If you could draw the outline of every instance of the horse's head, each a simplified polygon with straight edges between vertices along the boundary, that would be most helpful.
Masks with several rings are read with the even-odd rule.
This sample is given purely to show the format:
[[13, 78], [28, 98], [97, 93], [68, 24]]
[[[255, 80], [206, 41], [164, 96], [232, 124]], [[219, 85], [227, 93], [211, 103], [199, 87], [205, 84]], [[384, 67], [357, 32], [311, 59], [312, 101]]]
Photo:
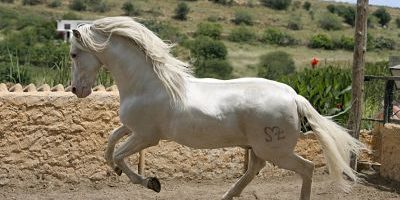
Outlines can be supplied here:
[[92, 93], [92, 87], [95, 83], [96, 77], [99, 70], [102, 64], [98, 58], [89, 50], [84, 49], [80, 44], [81, 36], [80, 32], [77, 30], [73, 30], [74, 42], [71, 42], [70, 52], [70, 56], [72, 60], [72, 91], [77, 97], [82, 98], [86, 97]]

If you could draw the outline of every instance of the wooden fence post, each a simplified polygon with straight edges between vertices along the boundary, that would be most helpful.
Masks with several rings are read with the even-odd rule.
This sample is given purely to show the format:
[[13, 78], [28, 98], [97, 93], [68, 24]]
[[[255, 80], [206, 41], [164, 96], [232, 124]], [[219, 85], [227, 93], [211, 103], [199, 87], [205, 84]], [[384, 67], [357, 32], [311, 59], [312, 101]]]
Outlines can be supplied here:
[[[355, 45], [353, 57], [352, 78], [352, 105], [348, 124], [348, 128], [351, 132], [352, 136], [358, 139], [359, 137], [360, 128], [362, 115], [362, 107], [364, 84], [364, 72], [365, 58], [367, 38], [367, 28], [368, 6], [368, 0], [357, 0], [357, 12], [355, 26]], [[356, 170], [357, 162], [357, 157], [353, 154], [351, 158], [351, 167]]]

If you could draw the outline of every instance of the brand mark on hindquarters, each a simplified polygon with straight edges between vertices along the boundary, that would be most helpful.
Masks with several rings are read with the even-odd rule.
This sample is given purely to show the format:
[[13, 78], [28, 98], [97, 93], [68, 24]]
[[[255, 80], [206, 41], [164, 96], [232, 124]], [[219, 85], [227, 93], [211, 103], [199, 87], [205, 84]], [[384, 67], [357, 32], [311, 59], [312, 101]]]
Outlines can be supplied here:
[[285, 137], [284, 133], [282, 129], [276, 126], [272, 127], [266, 127], [264, 128], [264, 132], [266, 136], [265, 140], [266, 142], [270, 142], [274, 140], [275, 137], [275, 140], [280, 140], [285, 139]]

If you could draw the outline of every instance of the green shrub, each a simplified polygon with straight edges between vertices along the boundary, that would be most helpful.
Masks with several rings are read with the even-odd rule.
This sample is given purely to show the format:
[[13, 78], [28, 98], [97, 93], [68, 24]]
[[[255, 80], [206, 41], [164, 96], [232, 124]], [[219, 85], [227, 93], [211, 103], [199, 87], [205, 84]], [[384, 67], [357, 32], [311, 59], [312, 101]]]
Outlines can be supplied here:
[[189, 13], [190, 9], [188, 5], [186, 4], [188, 3], [183, 2], [179, 2], [175, 10], [175, 14], [174, 18], [180, 20], [187, 20], [187, 14]]
[[95, 4], [90, 6], [90, 10], [96, 12], [98, 12], [102, 13], [107, 12], [111, 10], [110, 5], [107, 0], [103, 0]]
[[380, 7], [382, 8], [379, 8], [375, 11], [373, 13], [374, 16], [378, 18], [378, 21], [381, 26], [387, 26], [391, 19], [391, 16], [384, 7]]
[[336, 6], [332, 4], [330, 4], [326, 7], [327, 9], [330, 13], [335, 14], [336, 12], [335, 13], [336, 9]]
[[266, 54], [260, 57], [260, 61], [257, 68], [258, 70], [258, 76], [261, 77], [269, 79], [276, 80], [281, 77], [285, 75], [289, 75], [295, 71], [295, 64], [293, 59], [292, 56], [285, 52], [281, 51], [277, 51]]
[[308, 11], [309, 11], [311, 7], [311, 3], [307, 1], [306, 0], [303, 4], [303, 9], [307, 10]]
[[180, 32], [179, 28], [176, 27], [167, 22], [162, 22], [154, 20], [141, 20], [139, 21], [149, 29], [157, 34], [161, 39], [170, 41], [174, 43], [178, 43], [182, 42], [187, 39], [186, 35]]
[[195, 36], [197, 36], [201, 35], [210, 37], [214, 39], [220, 39], [222, 31], [222, 26], [219, 24], [213, 23], [209, 23], [205, 22], [207, 23], [202, 23], [198, 24], [197, 29], [195, 33]]
[[86, 11], [87, 7], [86, 2], [85, 4], [84, 0], [72, 0], [72, 3], [71, 1], [69, 7], [71, 10], [80, 11]]
[[396, 20], [395, 20], [397, 28], [400, 28], [400, 18], [398, 18], [400, 17], [396, 18]]
[[322, 34], [317, 34], [311, 37], [311, 38], [308, 45], [311, 48], [320, 48], [330, 50], [334, 49], [334, 44], [332, 38], [325, 34], [320, 33]]
[[378, 24], [378, 18], [373, 15], [368, 15], [367, 22], [367, 23], [368, 28], [375, 28], [375, 25]]
[[67, 20], [78, 20], [82, 18], [80, 17], [75, 13], [70, 11], [66, 13], [62, 16], [62, 19]]
[[232, 5], [234, 1], [232, 0], [210, 0], [213, 2], [218, 4], [227, 5]]
[[129, 16], [137, 16], [141, 14], [141, 9], [139, 5], [138, 4], [131, 1], [126, 1], [121, 8], [124, 12], [124, 15]]
[[53, 0], [46, 5], [51, 8], [56, 8], [62, 6], [62, 4], [61, 0]]
[[396, 43], [393, 39], [380, 36], [375, 39], [374, 40], [374, 48], [379, 49], [387, 49], [392, 50], [396, 49]]
[[246, 26], [241, 26], [232, 30], [228, 37], [229, 40], [235, 42], [252, 42], [256, 40], [256, 36], [253, 30], [250, 29], [245, 27]]
[[354, 41], [354, 37], [348, 37], [343, 35], [340, 39], [332, 41], [334, 42], [334, 44], [335, 48], [339, 49], [343, 49], [353, 51], [354, 49], [355, 42]]
[[224, 79], [228, 79], [232, 77], [232, 74], [233, 68], [230, 63], [226, 60], [216, 59], [208, 59], [204, 60], [204, 59], [200, 61], [195, 63], [195, 70], [194, 70], [197, 77], [204, 78], [208, 77], [211, 78]]
[[22, 0], [22, 5], [37, 5], [45, 3], [45, 0]]
[[301, 2], [296, 0], [297, 1], [293, 1], [291, 7], [292, 7], [292, 11], [294, 11], [301, 7], [302, 3]]
[[5, 3], [12, 3], [10, 4], [14, 3], [14, 0], [0, 0], [0, 2]]
[[330, 4], [330, 5], [327, 6], [327, 10], [331, 13], [333, 14], [337, 14], [338, 16], [343, 17], [345, 23], [350, 24], [348, 25], [354, 26], [355, 21], [355, 17], [356, 11], [354, 6], [352, 6], [338, 5], [338, 6]]
[[303, 27], [301, 20], [301, 17], [299, 16], [292, 16], [294, 17], [290, 17], [288, 23], [287, 28], [291, 30], [301, 30]]
[[278, 29], [272, 28], [270, 28], [265, 30], [261, 38], [261, 41], [270, 44], [274, 44], [282, 46], [294, 45], [298, 43], [297, 42], [293, 37], [286, 33]]
[[261, 0], [260, 2], [265, 6], [269, 7], [273, 9], [279, 10], [283, 10], [287, 9], [290, 5], [292, 0]]
[[215, 15], [211, 15], [207, 17], [207, 21], [212, 22], [217, 22], [219, 19], [219, 17]]
[[329, 13], [326, 13], [322, 15], [319, 20], [319, 26], [324, 29], [327, 30], [341, 30], [342, 28], [342, 24], [340, 18], [333, 14]]
[[243, 24], [248, 25], [253, 25], [253, 16], [247, 11], [243, 10], [239, 10], [235, 12], [235, 16], [233, 20], [232, 21], [237, 25]]
[[191, 42], [190, 47], [189, 47], [193, 55], [198, 59], [219, 59], [223, 60], [226, 59], [227, 55], [227, 49], [223, 42], [217, 40], [213, 40], [212, 38], [204, 36], [200, 36], [195, 39], [195, 40]]

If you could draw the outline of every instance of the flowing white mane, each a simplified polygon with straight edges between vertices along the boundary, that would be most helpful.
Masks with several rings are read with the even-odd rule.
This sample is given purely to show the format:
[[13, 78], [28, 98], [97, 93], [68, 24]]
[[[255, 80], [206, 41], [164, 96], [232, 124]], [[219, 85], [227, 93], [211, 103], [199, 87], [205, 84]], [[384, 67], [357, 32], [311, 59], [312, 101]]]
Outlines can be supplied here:
[[163, 41], [151, 31], [141, 24], [128, 17], [108, 17], [94, 21], [93, 25], [84, 25], [79, 27], [78, 30], [81, 35], [80, 41], [73, 40], [72, 42], [80, 44], [82, 47], [94, 51], [99, 52], [105, 49], [109, 43], [111, 36], [116, 35], [125, 37], [131, 39], [145, 54], [152, 62], [154, 71], [159, 78], [174, 102], [177, 103], [184, 103], [186, 95], [185, 92], [185, 79], [188, 77], [192, 77], [192, 71], [188, 64], [177, 59], [169, 53], [174, 44], [168, 44]]

